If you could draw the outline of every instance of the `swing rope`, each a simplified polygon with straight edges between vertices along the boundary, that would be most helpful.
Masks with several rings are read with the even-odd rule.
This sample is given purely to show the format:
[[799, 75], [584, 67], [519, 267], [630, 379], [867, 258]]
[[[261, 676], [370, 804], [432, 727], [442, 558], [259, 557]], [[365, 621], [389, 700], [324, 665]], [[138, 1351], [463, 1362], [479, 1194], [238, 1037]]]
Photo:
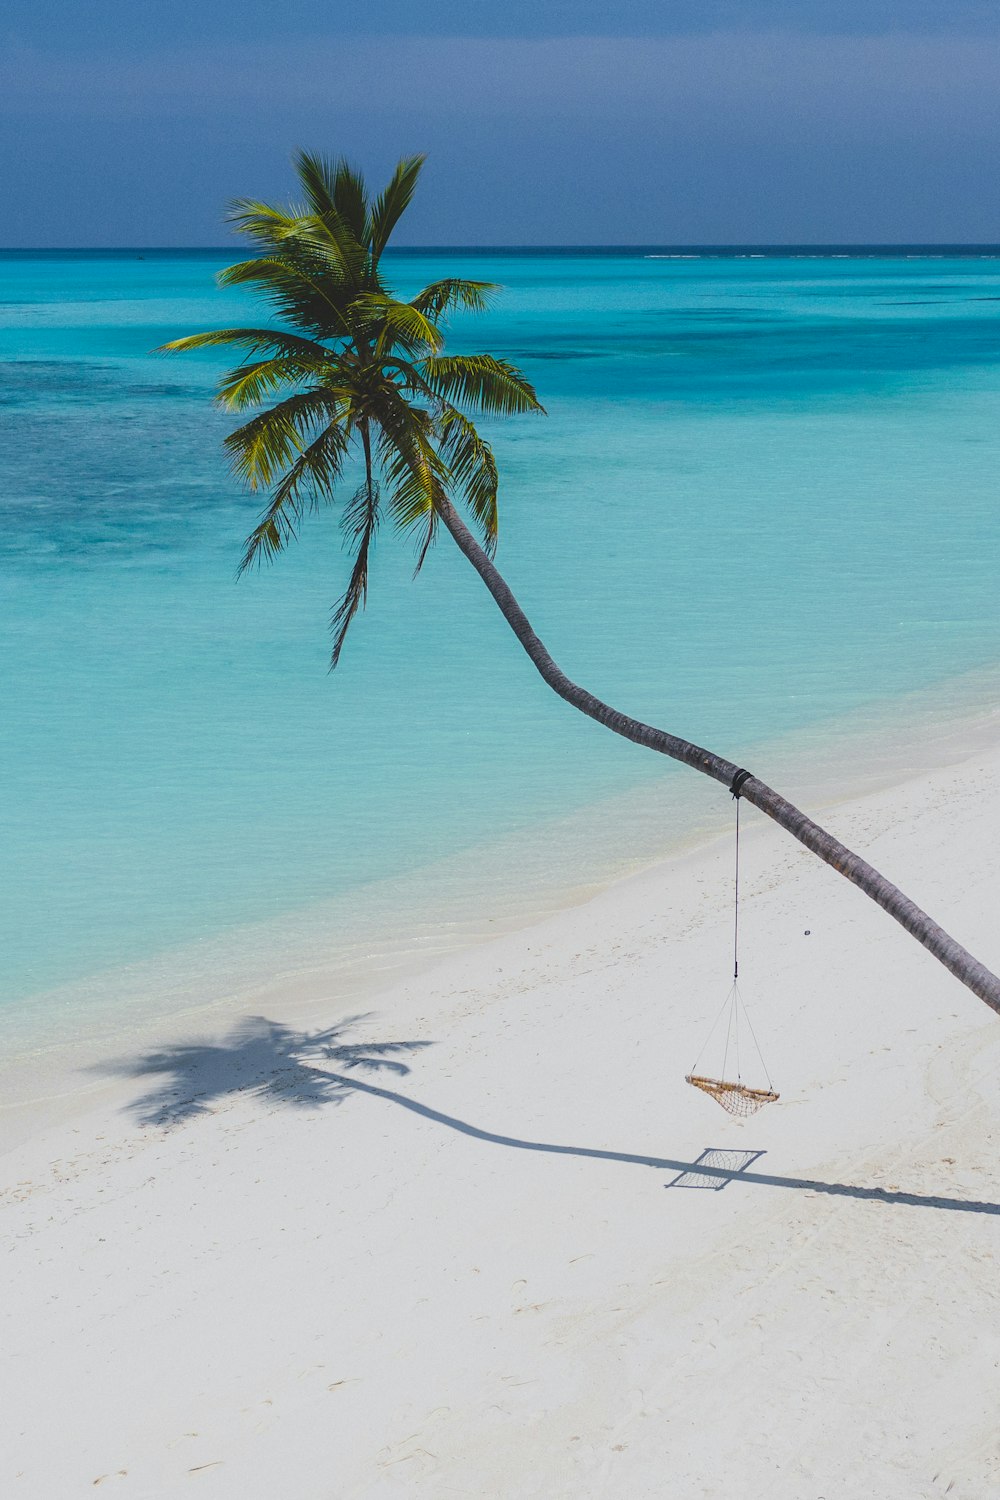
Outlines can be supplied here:
[[[753, 1114], [765, 1104], [778, 1099], [757, 1038], [739, 988], [739, 889], [740, 867], [740, 795], [743, 785], [752, 773], [741, 769], [734, 777], [730, 790], [736, 803], [734, 894], [733, 977], [732, 987], [685, 1081], [707, 1093], [731, 1114], [742, 1116]], [[739, 1030], [741, 1010], [768, 1084], [767, 1090], [750, 1088], [742, 1083]], [[708, 1078], [699, 1074], [697, 1070], [700, 1061], [727, 1011], [726, 1036], [721, 1079]], [[726, 1081], [730, 1047], [735, 1052], [736, 1082]]]

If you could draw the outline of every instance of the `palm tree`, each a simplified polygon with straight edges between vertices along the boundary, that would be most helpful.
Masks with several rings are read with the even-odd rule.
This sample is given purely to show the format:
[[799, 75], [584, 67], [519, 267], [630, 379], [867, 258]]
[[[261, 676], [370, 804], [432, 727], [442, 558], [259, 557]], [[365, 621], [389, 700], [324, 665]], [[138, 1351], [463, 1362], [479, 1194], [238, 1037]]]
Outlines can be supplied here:
[[[243, 199], [232, 208], [231, 223], [253, 243], [256, 255], [221, 272], [221, 285], [253, 287], [280, 317], [280, 326], [224, 329], [181, 338], [163, 347], [173, 351], [228, 345], [244, 351], [244, 361], [220, 382], [219, 399], [228, 410], [254, 413], [225, 440], [236, 475], [252, 490], [269, 490], [268, 504], [245, 545], [239, 571], [272, 559], [295, 537], [306, 511], [337, 504], [354, 559], [346, 590], [332, 612], [332, 666], [336, 666], [352, 621], [366, 599], [370, 550], [385, 515], [402, 531], [417, 531], [419, 569], [442, 523], [482, 579], [535, 668], [558, 696], [614, 732], [708, 775], [749, 801], [878, 903], [979, 997], [1000, 1015], [1000, 981], [888, 880], [762, 781], [723, 757], [617, 711], [569, 679], [550, 656], [493, 561], [497, 535], [498, 472], [492, 450], [477, 430], [472, 417], [542, 412], [536, 393], [519, 369], [490, 355], [446, 356], [441, 326], [451, 309], [485, 310], [498, 287], [450, 277], [430, 284], [407, 303], [396, 298], [382, 279], [382, 252], [414, 193], [424, 158], [402, 159], [381, 195], [371, 200], [362, 177], [347, 164], [301, 152], [295, 161], [304, 204], [286, 210]], [[344, 498], [344, 470], [353, 455], [361, 459], [362, 484]], [[478, 537], [461, 516], [455, 501], [467, 508]]]
[[[497, 539], [497, 469], [490, 445], [481, 438], [466, 412], [505, 415], [543, 410], [530, 384], [511, 364], [488, 355], [445, 356], [440, 322], [452, 308], [484, 310], [497, 287], [452, 277], [430, 284], [408, 303], [396, 299], [381, 280], [381, 257], [393, 229], [412, 198], [424, 158], [417, 156], [401, 161], [381, 196], [370, 202], [364, 182], [348, 165], [301, 153], [295, 162], [306, 205], [288, 211], [241, 199], [230, 219], [253, 243], [259, 254], [220, 273], [223, 286], [252, 286], [291, 327], [223, 329], [176, 340], [164, 347], [172, 352], [221, 345], [240, 347], [250, 357], [222, 381], [218, 397], [229, 410], [255, 414], [225, 440], [235, 472], [251, 489], [270, 488], [270, 501], [246, 542], [240, 572], [275, 556], [295, 537], [305, 510], [340, 501], [344, 470], [354, 450], [363, 462], [364, 481], [342, 505], [341, 520], [355, 557], [348, 585], [332, 614], [332, 667], [337, 665], [350, 624], [366, 599], [370, 550], [385, 511], [401, 530], [419, 530], [418, 571], [432, 542], [449, 491], [462, 493], [490, 553]], [[263, 403], [281, 392], [282, 400], [261, 410]]]

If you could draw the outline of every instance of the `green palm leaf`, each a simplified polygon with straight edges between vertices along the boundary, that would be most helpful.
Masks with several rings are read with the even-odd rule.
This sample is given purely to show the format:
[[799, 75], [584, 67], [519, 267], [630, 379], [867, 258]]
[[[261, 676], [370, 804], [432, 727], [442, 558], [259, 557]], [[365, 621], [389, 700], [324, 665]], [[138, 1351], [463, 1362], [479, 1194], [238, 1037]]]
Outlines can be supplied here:
[[456, 278], [446, 278], [430, 284], [412, 299], [410, 305], [435, 322], [453, 308], [477, 312], [486, 312], [501, 289], [497, 283], [477, 282]]
[[295, 168], [313, 214], [322, 219], [333, 219], [349, 231], [359, 249], [363, 248], [367, 242], [369, 209], [364, 181], [342, 157], [333, 162], [323, 156], [302, 151], [294, 159]]
[[354, 561], [346, 590], [331, 613], [330, 628], [333, 639], [331, 651], [330, 670], [334, 670], [338, 664], [348, 631], [357, 612], [365, 606], [367, 598], [369, 559], [379, 522], [379, 489], [369, 478], [355, 493], [345, 509], [343, 520], [343, 528], [354, 550]]
[[265, 561], [272, 561], [298, 534], [298, 526], [307, 510], [316, 509], [322, 499], [332, 500], [335, 485], [341, 474], [348, 441], [342, 429], [332, 426], [323, 431], [287, 468], [274, 490], [269, 503], [256, 526], [247, 538], [238, 570], [238, 576]]
[[361, 328], [370, 327], [377, 331], [379, 351], [389, 350], [395, 345], [400, 345], [408, 351], [425, 353], [443, 347], [444, 339], [442, 333], [426, 315], [411, 304], [398, 301], [381, 292], [365, 292], [356, 298], [351, 305], [348, 315], [352, 322], [356, 319]]
[[496, 461], [491, 447], [479, 434], [471, 421], [453, 408], [440, 420], [439, 429], [441, 439], [439, 451], [454, 485], [464, 491], [464, 497], [480, 528], [487, 552], [492, 555], [495, 549], [498, 532], [498, 515], [497, 502], [499, 479]]
[[223, 440], [234, 472], [252, 491], [274, 484], [287, 466], [296, 462], [319, 428], [343, 423], [343, 403], [336, 400], [336, 393], [325, 388], [299, 392], [273, 407], [258, 414]]
[[412, 199], [425, 159], [425, 155], [421, 154], [402, 159], [398, 164], [387, 186], [372, 206], [370, 247], [373, 265], [377, 265], [396, 225]]
[[291, 358], [272, 358], [237, 367], [220, 381], [217, 398], [221, 404], [234, 412], [261, 405], [265, 399], [290, 386], [305, 379], [316, 380], [322, 377], [328, 361], [321, 363]]
[[236, 199], [230, 204], [227, 214], [227, 221], [239, 232], [258, 243], [262, 249], [280, 249], [284, 242], [298, 234], [301, 211], [293, 208], [283, 209], [252, 199]]
[[253, 354], [270, 351], [279, 356], [323, 362], [330, 353], [325, 344], [282, 329], [250, 328], [229, 328], [190, 335], [164, 344], [156, 352], [179, 352], [219, 346], [243, 347]]
[[249, 286], [259, 291], [281, 315], [306, 334], [318, 337], [347, 337], [351, 333], [344, 314], [355, 289], [345, 283], [338, 266], [331, 270], [300, 256], [299, 263], [287, 255], [280, 257], [273, 255], [238, 263], [220, 272], [218, 280], [221, 287]]
[[504, 360], [484, 354], [465, 356], [432, 356], [422, 362], [422, 372], [429, 386], [446, 402], [470, 407], [490, 415], [510, 415], [544, 411], [532, 386], [516, 367]]

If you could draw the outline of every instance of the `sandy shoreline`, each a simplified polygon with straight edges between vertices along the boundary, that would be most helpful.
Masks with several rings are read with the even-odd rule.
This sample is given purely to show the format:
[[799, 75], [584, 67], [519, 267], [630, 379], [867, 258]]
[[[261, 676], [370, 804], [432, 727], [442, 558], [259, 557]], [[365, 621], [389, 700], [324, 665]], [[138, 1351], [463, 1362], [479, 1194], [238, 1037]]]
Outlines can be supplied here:
[[[93, 1106], [47, 1126], [1, 1157], [7, 1278], [3, 1328], [4, 1493], [38, 1496], [203, 1494], [221, 1497], [630, 1497], [746, 1496], [980, 1500], [1000, 1491], [996, 1406], [1000, 1397], [1000, 1185], [998, 1175], [1000, 1028], [995, 1017], [859, 893], [753, 814], [747, 820], [742, 970], [747, 998], [782, 1101], [746, 1123], [732, 1120], [682, 1080], [728, 987], [731, 845], [719, 842], [620, 883], [589, 902], [441, 962], [391, 987], [360, 1021], [310, 1006], [123, 1056]], [[989, 964], [1000, 967], [1000, 750], [837, 807], [826, 820]]]

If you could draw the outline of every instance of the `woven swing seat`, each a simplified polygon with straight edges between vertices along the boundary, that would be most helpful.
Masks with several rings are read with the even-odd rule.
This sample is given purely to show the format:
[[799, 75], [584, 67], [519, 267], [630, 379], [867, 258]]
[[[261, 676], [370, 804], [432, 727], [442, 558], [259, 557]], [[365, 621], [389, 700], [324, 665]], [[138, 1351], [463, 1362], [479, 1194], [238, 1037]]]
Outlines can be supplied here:
[[742, 1084], [709, 1078], [694, 1074], [688, 1074], [685, 1081], [692, 1086], [703, 1091], [713, 1098], [732, 1116], [747, 1117], [753, 1115], [762, 1107], [779, 1099], [779, 1094], [771, 1090], [756, 1089]]

